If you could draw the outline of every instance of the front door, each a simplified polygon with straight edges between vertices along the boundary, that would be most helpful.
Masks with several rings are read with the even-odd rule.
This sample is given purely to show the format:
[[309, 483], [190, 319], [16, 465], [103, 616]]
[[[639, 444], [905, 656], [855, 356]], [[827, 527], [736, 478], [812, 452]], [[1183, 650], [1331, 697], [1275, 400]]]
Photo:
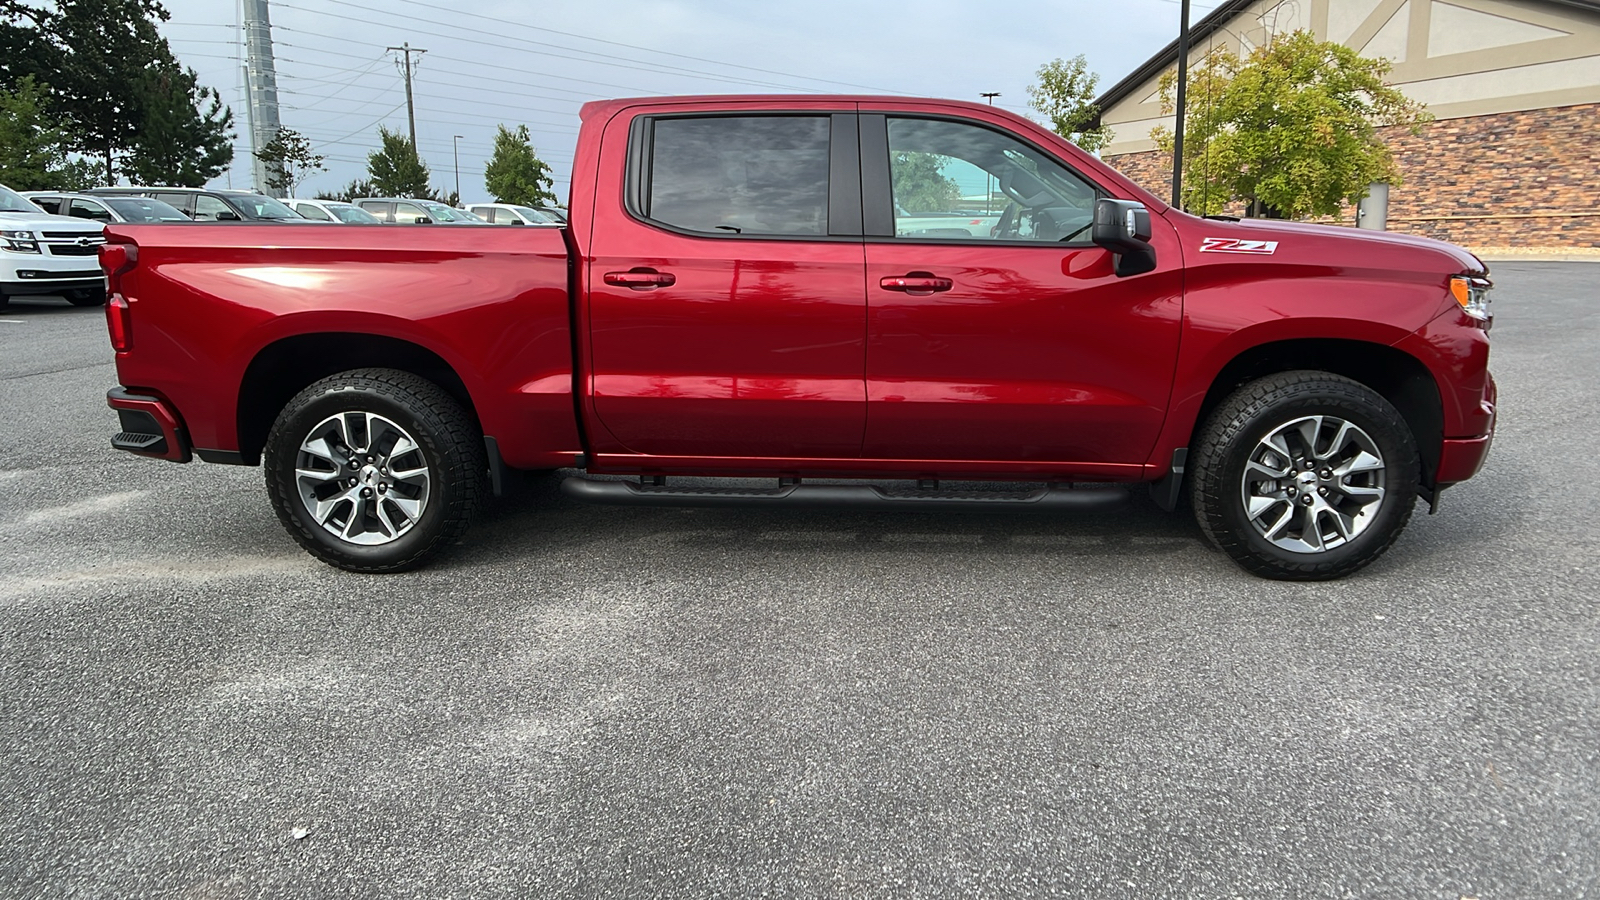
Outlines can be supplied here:
[[599, 452], [683, 456], [812, 458], [853, 457], [860, 453], [865, 420], [864, 353], [866, 304], [860, 222], [854, 115], [818, 111], [736, 115], [661, 115], [613, 125], [605, 140], [629, 140], [630, 177], [621, 210], [600, 202], [589, 263], [588, 326], [593, 410], [605, 433], [589, 435]]
[[908, 115], [872, 115], [864, 107], [861, 122], [866, 188], [868, 317], [867, 384], [869, 407], [865, 454], [875, 458], [1071, 462], [1124, 464], [1145, 462], [1163, 421], [1176, 360], [1181, 316], [1181, 265], [1176, 253], [1165, 254], [1157, 271], [1124, 279], [1114, 276], [1111, 254], [1088, 241], [1095, 199], [1105, 194], [1091, 181], [1037, 146], [979, 122]]

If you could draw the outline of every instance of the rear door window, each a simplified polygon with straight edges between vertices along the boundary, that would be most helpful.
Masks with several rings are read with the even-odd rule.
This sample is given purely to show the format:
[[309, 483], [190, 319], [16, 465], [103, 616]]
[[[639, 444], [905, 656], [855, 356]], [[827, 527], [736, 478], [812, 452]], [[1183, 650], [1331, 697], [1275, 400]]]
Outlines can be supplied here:
[[70, 207], [69, 215], [73, 217], [112, 222], [112, 217], [109, 211], [99, 203], [82, 199], [72, 199]]
[[830, 118], [827, 114], [663, 118], [654, 121], [643, 213], [648, 218], [677, 229], [713, 235], [823, 236], [828, 233]]

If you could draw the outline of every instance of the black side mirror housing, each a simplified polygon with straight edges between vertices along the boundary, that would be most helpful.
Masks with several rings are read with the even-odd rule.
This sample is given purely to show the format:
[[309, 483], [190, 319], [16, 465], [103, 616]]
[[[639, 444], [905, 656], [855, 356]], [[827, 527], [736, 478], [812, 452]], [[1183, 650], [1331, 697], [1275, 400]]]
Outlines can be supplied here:
[[1154, 270], [1157, 256], [1150, 241], [1153, 233], [1148, 209], [1140, 202], [1103, 198], [1096, 203], [1091, 233], [1093, 243], [1117, 254], [1116, 275], [1121, 278]]
[[242, 221], [242, 217], [238, 214], [227, 210], [216, 212], [215, 221]]
[[433, 221], [430, 217], [424, 216], [420, 216], [413, 221], [413, 224], [424, 225], [433, 223]]

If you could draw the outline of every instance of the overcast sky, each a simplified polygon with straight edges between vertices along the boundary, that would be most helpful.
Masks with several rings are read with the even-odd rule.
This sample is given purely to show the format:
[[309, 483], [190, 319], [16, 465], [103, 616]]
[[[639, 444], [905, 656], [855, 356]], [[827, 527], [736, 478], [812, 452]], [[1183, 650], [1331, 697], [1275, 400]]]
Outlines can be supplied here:
[[[999, 91], [998, 105], [1026, 113], [1026, 89], [1038, 67], [1052, 58], [1085, 54], [1104, 91], [1177, 35], [1179, 0], [1013, 0], [992, 4], [963, 0], [853, 0], [592, 0], [586, 4], [504, 0], [270, 0], [283, 125], [305, 134], [326, 157], [329, 171], [310, 177], [297, 192], [304, 197], [361, 178], [380, 123], [403, 132], [407, 126], [403, 81], [388, 45], [426, 48], [414, 77], [417, 141], [438, 189], [455, 187], [453, 144], [459, 144], [460, 189], [466, 202], [488, 200], [482, 177], [497, 123], [529, 125], [539, 155], [556, 170], [556, 194], [565, 202], [581, 103], [598, 98], [687, 93], [878, 93], [979, 100], [979, 92]], [[162, 28], [176, 54], [234, 107], [239, 138], [232, 170], [213, 184], [250, 187], [249, 151], [240, 59], [237, 0], [164, 0], [172, 19]], [[1195, 2], [1192, 17], [1198, 21], [1216, 2]]]

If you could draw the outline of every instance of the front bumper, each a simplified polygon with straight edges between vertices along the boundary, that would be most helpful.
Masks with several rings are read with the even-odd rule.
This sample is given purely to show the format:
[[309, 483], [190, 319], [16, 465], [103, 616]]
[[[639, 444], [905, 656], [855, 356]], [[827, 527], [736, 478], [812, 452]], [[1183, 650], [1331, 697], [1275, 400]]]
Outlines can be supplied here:
[[0, 292], [8, 296], [41, 295], [52, 295], [71, 290], [104, 289], [106, 285], [104, 276], [97, 270], [79, 272], [38, 269], [20, 269], [15, 274], [15, 280], [0, 281]]
[[192, 448], [178, 412], [163, 399], [157, 396], [132, 393], [118, 386], [107, 393], [107, 404], [118, 413], [121, 429], [112, 439], [112, 447], [148, 457], [186, 463], [192, 459]]
[[1446, 438], [1442, 443], [1440, 458], [1435, 480], [1439, 489], [1469, 479], [1478, 473], [1487, 457], [1492, 443], [1497, 415], [1497, 385], [1490, 374], [1486, 380], [1481, 406], [1488, 416], [1489, 430], [1483, 435], [1466, 438]]

